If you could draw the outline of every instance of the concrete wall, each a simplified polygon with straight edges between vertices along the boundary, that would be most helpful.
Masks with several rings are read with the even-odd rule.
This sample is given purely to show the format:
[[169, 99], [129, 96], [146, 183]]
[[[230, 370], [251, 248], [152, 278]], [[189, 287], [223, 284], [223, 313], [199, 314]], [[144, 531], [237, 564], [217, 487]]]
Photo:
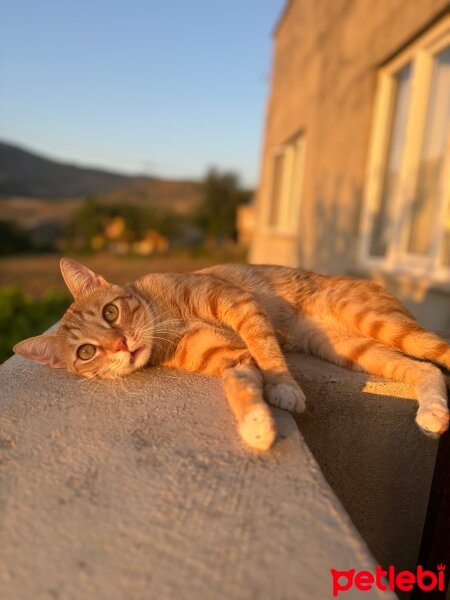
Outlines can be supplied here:
[[[268, 102], [259, 190], [257, 198], [257, 225], [250, 255], [251, 262], [289, 264], [332, 274], [349, 273], [355, 270], [359, 228], [378, 67], [396, 53], [449, 5], [448, 0], [386, 0], [376, 3], [366, 0], [291, 0], [275, 34], [272, 83]], [[273, 148], [283, 143], [300, 130], [304, 132], [306, 141], [306, 157], [298, 235], [268, 235], [262, 220], [264, 203], [268, 202]], [[436, 324], [438, 329], [445, 329], [450, 318], [450, 309], [442, 309], [442, 319]], [[429, 288], [428, 295], [434, 298], [436, 292]], [[427, 315], [422, 315], [425, 324], [431, 326], [427, 321]]]
[[[275, 409], [280, 438], [268, 454], [253, 453], [242, 445], [218, 379], [154, 368], [129, 376], [126, 381], [102, 382], [82, 380], [59, 369], [49, 369], [16, 356], [0, 366], [0, 599], [5, 600], [58, 599], [83, 600], [202, 599], [271, 600], [332, 598], [330, 568], [374, 571], [375, 561], [322, 474], [290, 414]], [[394, 600], [394, 594], [375, 589], [363, 594], [366, 599]], [[361, 598], [355, 587], [344, 595], [350, 600]]]
[[426, 512], [438, 441], [426, 437], [415, 424], [414, 419], [417, 407], [414, 390], [408, 386], [349, 371], [311, 357], [290, 355], [289, 362], [291, 370], [304, 389], [308, 399], [307, 410], [295, 418], [309, 447], [318, 461], [324, 474], [348, 512], [379, 564], [386, 566], [392, 564], [399, 569], [415, 570]]

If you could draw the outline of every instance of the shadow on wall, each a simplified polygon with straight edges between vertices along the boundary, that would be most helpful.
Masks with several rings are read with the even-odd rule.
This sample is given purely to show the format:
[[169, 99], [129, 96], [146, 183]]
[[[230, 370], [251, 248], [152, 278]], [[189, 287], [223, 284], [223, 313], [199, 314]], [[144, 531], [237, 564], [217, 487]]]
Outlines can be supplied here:
[[353, 270], [356, 261], [362, 191], [361, 186], [355, 182], [350, 182], [345, 178], [339, 175], [330, 174], [324, 177], [317, 186], [315, 191], [313, 208], [308, 220], [311, 224], [308, 231], [303, 227], [300, 233], [300, 237], [303, 241], [299, 251], [300, 265], [311, 265], [312, 269], [327, 274], [345, 274]]

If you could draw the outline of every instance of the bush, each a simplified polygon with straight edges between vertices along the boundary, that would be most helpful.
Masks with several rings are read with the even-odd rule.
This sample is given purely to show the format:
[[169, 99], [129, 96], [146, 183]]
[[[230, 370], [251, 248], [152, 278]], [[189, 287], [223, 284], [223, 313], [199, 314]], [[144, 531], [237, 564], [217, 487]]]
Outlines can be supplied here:
[[242, 189], [237, 174], [230, 172], [221, 172], [214, 168], [209, 170], [203, 183], [203, 198], [201, 203], [197, 209], [195, 216], [195, 222], [199, 226], [206, 236], [212, 239], [236, 239], [236, 214], [238, 206], [248, 203], [252, 196], [251, 191]]
[[6, 255], [23, 252], [28, 252], [31, 248], [31, 243], [27, 235], [17, 224], [13, 222], [0, 220], [0, 255]]
[[68, 250], [74, 249], [86, 252], [91, 251], [91, 240], [94, 236], [99, 234], [103, 230], [104, 212], [102, 208], [94, 198], [88, 198], [82, 205], [75, 210], [70, 220], [66, 225], [64, 234], [65, 240], [65, 245]]
[[2, 333], [0, 337], [0, 363], [13, 355], [12, 347], [18, 342], [24, 339], [41, 333], [52, 325], [60, 318], [71, 303], [71, 298], [62, 292], [51, 290], [39, 299], [33, 299], [22, 291], [18, 286], [0, 288], [0, 329]]
[[95, 198], [88, 198], [73, 213], [65, 228], [65, 246], [67, 250], [90, 253], [94, 250], [92, 242], [97, 236], [107, 242], [106, 230], [112, 219], [119, 218], [123, 221], [123, 231], [117, 236], [123, 241], [129, 242], [142, 240], [149, 230], [156, 231], [163, 236], [170, 238], [176, 235], [180, 219], [181, 218], [169, 211], [160, 210], [156, 211], [149, 207], [123, 203], [111, 204], [105, 204]]

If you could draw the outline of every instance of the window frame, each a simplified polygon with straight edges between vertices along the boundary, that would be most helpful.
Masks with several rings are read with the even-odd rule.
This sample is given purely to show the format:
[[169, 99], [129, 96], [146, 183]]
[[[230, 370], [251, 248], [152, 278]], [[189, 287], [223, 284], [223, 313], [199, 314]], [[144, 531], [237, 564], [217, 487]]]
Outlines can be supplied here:
[[[408, 253], [406, 244], [412, 222], [413, 206], [407, 199], [413, 197], [418, 179], [418, 172], [427, 118], [435, 56], [450, 45], [450, 15], [447, 15], [429, 31], [381, 68], [378, 73], [366, 182], [361, 228], [359, 261], [362, 266], [376, 269], [389, 273], [403, 273], [427, 279], [439, 284], [450, 285], [450, 266], [443, 265], [441, 260], [446, 229], [445, 217], [450, 207], [450, 134], [447, 143], [441, 175], [442, 185], [435, 220], [436, 233], [429, 256]], [[391, 210], [393, 231], [385, 256], [377, 257], [370, 254], [372, 230], [383, 189], [385, 168], [388, 155], [394, 105], [396, 94], [396, 76], [410, 62], [412, 67], [409, 113], [407, 119], [405, 147], [399, 172], [399, 183]]]
[[[300, 226], [300, 212], [302, 204], [305, 168], [306, 144], [306, 139], [304, 131], [299, 131], [288, 139], [285, 143], [274, 146], [269, 151], [269, 173], [267, 189], [266, 208], [264, 218], [265, 234], [270, 235], [297, 236]], [[275, 175], [275, 167], [277, 158], [283, 155], [284, 159], [282, 176], [278, 218], [276, 223], [272, 223]], [[298, 219], [290, 219], [294, 206], [297, 210]], [[300, 157], [297, 148], [300, 147]], [[292, 202], [295, 197], [296, 201]]]

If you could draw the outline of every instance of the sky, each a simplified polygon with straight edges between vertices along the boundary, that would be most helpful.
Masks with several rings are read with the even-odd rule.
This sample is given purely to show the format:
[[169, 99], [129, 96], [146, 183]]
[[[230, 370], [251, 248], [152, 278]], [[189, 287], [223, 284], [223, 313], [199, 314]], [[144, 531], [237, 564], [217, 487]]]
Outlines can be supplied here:
[[266, 102], [270, 80], [273, 28], [282, 11], [284, 0], [5, 0], [0, 7], [0, 138], [51, 157], [80, 164], [105, 167], [126, 172], [181, 178], [201, 178], [210, 166], [237, 171], [245, 185], [255, 186], [258, 178]]

